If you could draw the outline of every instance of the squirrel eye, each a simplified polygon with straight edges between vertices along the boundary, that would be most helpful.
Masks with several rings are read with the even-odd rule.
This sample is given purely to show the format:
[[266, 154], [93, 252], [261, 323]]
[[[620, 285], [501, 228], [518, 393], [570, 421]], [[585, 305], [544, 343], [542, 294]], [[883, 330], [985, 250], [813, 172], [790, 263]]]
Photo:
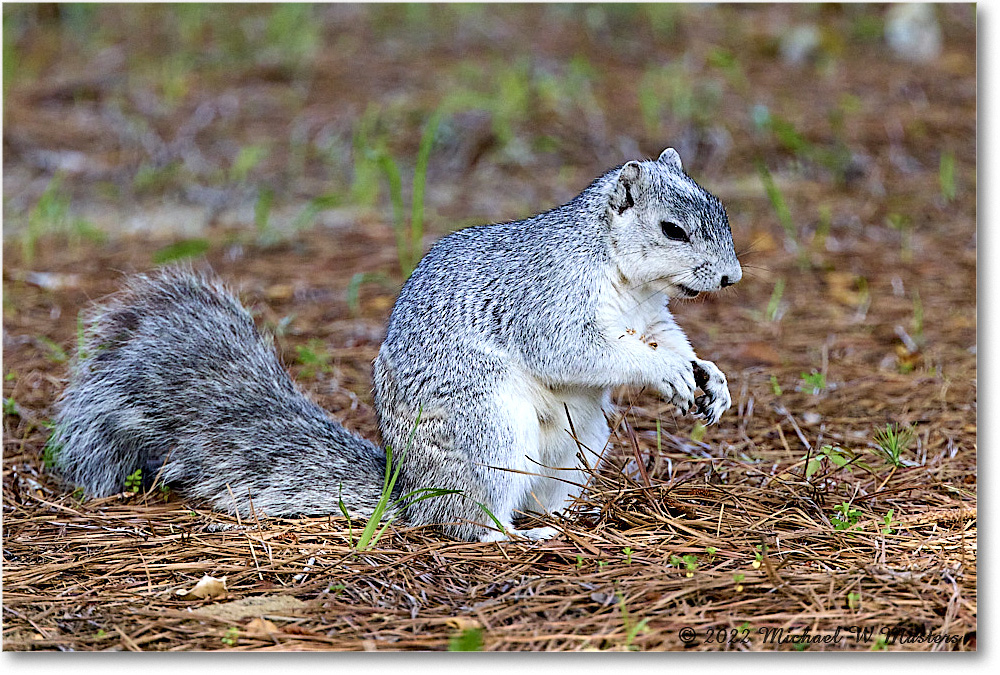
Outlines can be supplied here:
[[661, 221], [660, 226], [665, 236], [669, 239], [677, 241], [688, 242], [690, 241], [688, 234], [678, 225], [675, 223], [667, 221]]

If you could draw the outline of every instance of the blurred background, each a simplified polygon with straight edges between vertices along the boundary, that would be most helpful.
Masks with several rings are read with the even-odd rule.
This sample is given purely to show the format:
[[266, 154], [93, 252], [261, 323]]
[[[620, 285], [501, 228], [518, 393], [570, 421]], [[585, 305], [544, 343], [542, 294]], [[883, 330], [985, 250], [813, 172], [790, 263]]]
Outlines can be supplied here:
[[[676, 146], [689, 172], [727, 202], [739, 244], [822, 228], [861, 230], [864, 223], [920, 230], [936, 218], [911, 200], [927, 190], [975, 205], [975, 5], [583, 5], [351, 5], [170, 5], [6, 4], [3, 9], [4, 235], [33, 238], [59, 232], [75, 238], [139, 231], [155, 237], [199, 236], [209, 228], [248, 228], [276, 238], [307, 228], [425, 220], [431, 236], [470, 224], [523, 217], [571, 198], [595, 176], [618, 163]], [[775, 206], [766, 224], [737, 201], [767, 199]]]

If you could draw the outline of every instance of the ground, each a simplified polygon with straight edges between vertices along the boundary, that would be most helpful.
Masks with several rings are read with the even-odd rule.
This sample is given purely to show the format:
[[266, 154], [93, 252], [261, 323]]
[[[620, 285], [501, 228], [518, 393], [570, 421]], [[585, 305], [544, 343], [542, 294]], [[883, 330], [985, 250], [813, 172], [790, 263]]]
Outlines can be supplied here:
[[[320, 7], [204, 9], [4, 5], [3, 638], [7, 650], [377, 649], [599, 650], [975, 650], [977, 625], [976, 154], [975, 12], [971, 5], [939, 6], [942, 52], [928, 63], [906, 62], [885, 45], [886, 7]], [[181, 257], [211, 268], [240, 292], [300, 385], [351, 430], [376, 438], [369, 369], [413, 251], [464, 225], [525, 216], [569, 199], [599, 173], [627, 159], [656, 155], [667, 144], [678, 148], [690, 174], [725, 202], [746, 277], [730, 290], [673, 307], [697, 351], [727, 373], [735, 405], [709, 429], [674, 413], [652, 393], [623, 388], [607, 463], [574, 513], [551, 521], [564, 535], [543, 543], [468, 544], [393, 523], [371, 550], [357, 550], [359, 528], [340, 517], [240, 522], [171, 491], [86, 500], [45, 466], [45, 440], [87, 303], [117, 289], [126, 276]], [[206, 575], [226, 580], [221, 596], [181, 596]], [[435, 110], [439, 120], [424, 173], [419, 150]], [[903, 435], [898, 457], [880, 434], [887, 426]]]

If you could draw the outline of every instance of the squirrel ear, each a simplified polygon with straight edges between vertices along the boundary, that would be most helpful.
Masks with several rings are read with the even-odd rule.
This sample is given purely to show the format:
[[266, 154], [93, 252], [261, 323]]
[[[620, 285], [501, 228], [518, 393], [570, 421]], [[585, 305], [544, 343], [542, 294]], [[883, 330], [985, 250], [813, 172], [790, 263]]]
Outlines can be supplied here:
[[680, 156], [676, 150], [672, 148], [667, 148], [659, 155], [658, 162], [674, 169], [677, 171], [682, 172], [683, 168]]
[[630, 161], [621, 167], [616, 184], [610, 200], [611, 207], [621, 216], [627, 209], [633, 207], [635, 203], [633, 195], [636, 191], [637, 184], [641, 182], [642, 174], [642, 168], [638, 161]]

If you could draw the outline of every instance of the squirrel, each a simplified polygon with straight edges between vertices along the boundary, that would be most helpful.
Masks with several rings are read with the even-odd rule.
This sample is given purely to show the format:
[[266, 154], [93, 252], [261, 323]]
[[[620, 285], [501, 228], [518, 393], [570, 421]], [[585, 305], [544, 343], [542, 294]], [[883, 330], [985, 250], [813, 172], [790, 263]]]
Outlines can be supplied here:
[[[680, 410], [714, 424], [731, 403], [726, 377], [714, 363], [699, 359], [668, 309], [668, 298], [690, 298], [737, 283], [742, 275], [724, 205], [685, 173], [677, 151], [667, 148], [657, 160], [630, 161], [603, 174], [568, 203], [525, 220], [464, 228], [440, 239], [421, 260], [399, 293], [373, 368], [374, 405], [382, 438], [393, 454], [345, 429], [302, 393], [280, 363], [270, 338], [259, 333], [250, 314], [218, 279], [175, 266], [137, 277], [88, 312], [82, 345], [72, 361], [68, 385], [58, 402], [52, 441], [58, 449], [56, 466], [65, 478], [96, 497], [117, 493], [138, 468], [147, 483], [154, 477], [220, 509], [279, 517], [336, 514], [371, 517], [386, 485], [387, 471], [399, 469], [387, 514], [413, 525], [435, 524], [448, 536], [471, 541], [548, 538], [559, 533], [552, 526], [515, 531], [513, 519], [523, 513], [554, 513], [566, 509], [585, 487], [588, 468], [596, 468], [608, 440], [612, 388], [621, 385], [650, 386]], [[406, 503], [405, 497], [430, 487], [440, 491], [436, 496]]]

